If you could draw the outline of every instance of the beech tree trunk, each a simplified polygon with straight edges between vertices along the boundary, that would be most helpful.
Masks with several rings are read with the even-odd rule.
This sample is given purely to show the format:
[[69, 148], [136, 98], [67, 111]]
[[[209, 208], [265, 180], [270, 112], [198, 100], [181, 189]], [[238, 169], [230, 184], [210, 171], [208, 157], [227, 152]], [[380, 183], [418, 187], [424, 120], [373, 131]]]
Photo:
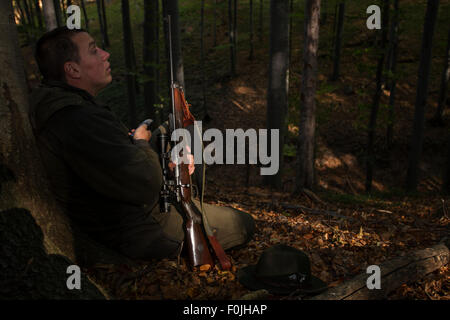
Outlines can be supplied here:
[[316, 102], [315, 104], [316, 85], [318, 66], [317, 59], [319, 39], [320, 0], [305, 0], [305, 31], [303, 59], [303, 71], [301, 89], [301, 108], [299, 128], [300, 134], [299, 134], [297, 151], [298, 167], [296, 183], [296, 191], [299, 192], [304, 188], [309, 189], [313, 189], [314, 185], [314, 160], [315, 138], [315, 127], [316, 123], [315, 116]]
[[285, 124], [288, 107], [289, 69], [289, 0], [271, 0], [270, 7], [270, 50], [268, 75], [269, 77], [267, 101], [267, 130], [278, 129], [280, 133], [278, 141], [269, 141], [268, 150], [272, 150], [270, 145], [277, 142], [279, 146], [279, 170], [277, 174], [265, 177], [266, 183], [276, 189], [281, 189], [282, 185], [283, 151], [285, 132]]
[[43, 7], [44, 19], [46, 26], [46, 31], [50, 31], [58, 27], [56, 16], [53, 0], [42, 0]]
[[375, 289], [371, 290], [367, 288], [367, 282], [369, 275], [365, 271], [359, 275], [339, 285], [311, 298], [311, 300], [374, 300], [385, 299], [388, 295], [403, 284], [419, 280], [428, 274], [446, 265], [450, 259], [449, 248], [443, 243], [431, 247], [413, 252], [403, 257], [399, 257], [386, 261], [379, 266], [381, 274], [380, 289]]
[[425, 114], [426, 103], [428, 92], [428, 82], [431, 62], [432, 44], [435, 26], [437, 18], [439, 4], [439, 0], [428, 0], [424, 24], [424, 29], [422, 39], [422, 49], [418, 74], [417, 94], [416, 97], [413, 130], [410, 142], [410, 149], [408, 157], [408, 166], [406, 184], [406, 190], [411, 191], [415, 191], [416, 190], [419, 178], [419, 164], [422, 151], [424, 134]]

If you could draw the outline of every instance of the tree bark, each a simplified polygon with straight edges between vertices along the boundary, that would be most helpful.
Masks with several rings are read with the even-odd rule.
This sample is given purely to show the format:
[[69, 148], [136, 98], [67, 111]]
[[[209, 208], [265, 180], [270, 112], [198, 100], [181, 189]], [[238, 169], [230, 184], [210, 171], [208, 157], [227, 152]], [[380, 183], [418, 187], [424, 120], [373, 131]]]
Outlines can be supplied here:
[[449, 261], [449, 248], [443, 243], [431, 247], [417, 251], [403, 257], [399, 257], [386, 261], [380, 265], [381, 277], [381, 288], [372, 290], [367, 288], [367, 280], [370, 275], [365, 272], [335, 287], [329, 289], [325, 292], [311, 298], [311, 300], [374, 300], [385, 299], [393, 291], [403, 284], [419, 280], [428, 274], [446, 265]]
[[268, 77], [269, 75], [267, 102], [267, 116], [266, 121], [268, 130], [279, 129], [279, 141], [269, 141], [268, 146], [268, 150], [272, 150], [271, 144], [276, 143], [279, 145], [279, 170], [277, 174], [266, 176], [265, 183], [276, 189], [281, 189], [282, 185], [283, 151], [285, 133], [286, 131], [285, 124], [288, 107], [289, 71], [289, 0], [271, 0], [270, 7], [270, 51]]
[[315, 104], [316, 85], [318, 66], [317, 59], [319, 39], [320, 0], [305, 0], [305, 31], [303, 61], [303, 71], [301, 89], [301, 108], [299, 128], [300, 134], [299, 134], [297, 151], [298, 159], [296, 187], [296, 191], [299, 192], [304, 188], [313, 189], [314, 185], [314, 162], [315, 128], [316, 123], [315, 116], [316, 102]]
[[124, 49], [125, 61], [127, 72], [127, 93], [128, 97], [129, 119], [129, 125], [133, 128], [137, 127], [136, 106], [136, 83], [134, 77], [135, 72], [136, 74], [136, 67], [133, 63], [133, 56], [132, 35], [130, 19], [129, 8], [129, 4], [128, 0], [122, 0], [121, 4], [122, 12], [123, 33], [124, 41]]
[[417, 95], [416, 94], [415, 110], [413, 126], [413, 130], [410, 142], [410, 149], [408, 157], [408, 166], [406, 184], [406, 191], [416, 191], [419, 178], [419, 164], [422, 151], [424, 134], [425, 114], [425, 110], [428, 91], [428, 82], [431, 62], [432, 44], [435, 26], [437, 18], [439, 4], [439, 0], [428, 0], [422, 40], [422, 49], [418, 74]]
[[376, 129], [376, 123], [379, 107], [381, 96], [382, 85], [384, 77], [383, 76], [384, 63], [386, 55], [386, 47], [388, 31], [389, 15], [389, 0], [385, 0], [384, 3], [382, 17], [383, 17], [382, 24], [382, 31], [381, 52], [377, 67], [376, 80], [376, 87], [369, 121], [368, 128], [368, 140], [366, 154], [366, 181], [365, 186], [366, 192], [370, 192], [372, 187], [373, 174], [373, 170], [375, 159], [374, 150], [374, 144]]
[[46, 24], [46, 31], [50, 31], [58, 27], [56, 16], [53, 0], [42, 0], [45, 24]]

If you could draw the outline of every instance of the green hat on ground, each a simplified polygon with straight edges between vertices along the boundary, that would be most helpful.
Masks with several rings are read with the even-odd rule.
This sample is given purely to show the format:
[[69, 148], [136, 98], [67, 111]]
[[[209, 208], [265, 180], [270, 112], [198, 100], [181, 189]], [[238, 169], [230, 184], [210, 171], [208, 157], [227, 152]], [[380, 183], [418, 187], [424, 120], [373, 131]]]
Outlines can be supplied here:
[[246, 287], [252, 290], [266, 289], [273, 294], [286, 295], [295, 291], [299, 293], [308, 294], [317, 294], [327, 289], [327, 284], [318, 278], [311, 275], [310, 261], [307, 255], [303, 252], [295, 248], [280, 244], [267, 249], [262, 253], [257, 264], [248, 266], [238, 270], [237, 275], [239, 281]]

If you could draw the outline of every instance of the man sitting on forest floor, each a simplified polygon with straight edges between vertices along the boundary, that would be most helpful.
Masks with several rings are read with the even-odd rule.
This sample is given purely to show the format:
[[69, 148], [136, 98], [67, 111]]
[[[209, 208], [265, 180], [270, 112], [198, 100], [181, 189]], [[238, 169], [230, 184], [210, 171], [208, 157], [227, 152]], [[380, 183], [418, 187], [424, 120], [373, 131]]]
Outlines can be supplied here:
[[[109, 53], [97, 47], [93, 38], [85, 30], [71, 30], [61, 27], [47, 33], [38, 40], [36, 47], [36, 60], [44, 79], [41, 85], [32, 92], [30, 118], [40, 151], [55, 197], [75, 224], [94, 239], [132, 258], [141, 259], [176, 257], [184, 239], [183, 218], [173, 207], [169, 213], [160, 213], [159, 196], [162, 183], [162, 173], [158, 155], [150, 144], [152, 135], [145, 124], [135, 129], [133, 139], [129, 135], [129, 131], [113, 114], [108, 107], [99, 104], [94, 97], [112, 81]], [[233, 209], [205, 204], [204, 208], [210, 225], [216, 232], [216, 236], [224, 250], [248, 243], [254, 231], [254, 221], [250, 215]]]

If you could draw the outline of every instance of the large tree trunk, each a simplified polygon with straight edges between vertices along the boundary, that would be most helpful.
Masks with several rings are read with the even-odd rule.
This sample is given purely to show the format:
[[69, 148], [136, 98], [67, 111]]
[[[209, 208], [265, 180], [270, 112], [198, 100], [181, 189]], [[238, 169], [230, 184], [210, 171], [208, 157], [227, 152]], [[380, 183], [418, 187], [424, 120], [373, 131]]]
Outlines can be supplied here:
[[136, 83], [134, 77], [135, 72], [136, 74], [136, 67], [133, 60], [133, 53], [132, 36], [129, 9], [129, 4], [128, 0], [122, 0], [122, 20], [123, 26], [124, 48], [125, 61], [127, 72], [127, 91], [128, 97], [129, 119], [129, 126], [134, 128], [137, 124], [136, 107]]
[[381, 280], [380, 289], [375, 289], [371, 290], [367, 288], [367, 280], [372, 275], [365, 272], [335, 287], [329, 289], [325, 292], [311, 298], [311, 300], [374, 300], [385, 299], [388, 295], [403, 284], [419, 280], [428, 274], [446, 265], [450, 259], [449, 248], [443, 243], [431, 247], [417, 251], [403, 257], [396, 258], [386, 261], [380, 265]]
[[53, 0], [42, 0], [43, 2], [43, 6], [44, 18], [46, 25], [46, 31], [50, 31], [58, 27], [54, 5], [54, 4]]
[[[143, 84], [144, 86], [144, 96], [146, 115], [147, 118], [155, 119], [155, 106], [158, 102], [158, 87], [159, 85], [157, 80], [158, 66], [158, 54], [159, 48], [158, 33], [157, 29], [159, 25], [158, 22], [159, 17], [158, 0], [144, 0], [144, 33], [143, 50], [144, 72], [145, 80]], [[156, 123], [160, 123], [159, 119]]]
[[12, 17], [11, 1], [0, 1], [0, 23], [3, 27], [3, 31], [0, 35], [0, 88], [0, 129], [2, 133], [0, 138], [0, 271], [2, 282], [0, 289], [0, 297], [7, 299], [41, 299], [104, 298], [103, 294], [91, 282], [86, 276], [82, 275], [82, 290], [68, 290], [66, 286], [67, 275], [66, 270], [69, 265], [85, 263], [79, 253], [93, 253], [102, 262], [103, 251], [90, 242], [90, 246], [82, 247], [69, 221], [57, 204], [49, 191], [49, 187], [39, 155], [28, 117], [28, 95], [18, 41], [18, 33]]
[[370, 192], [372, 187], [373, 169], [375, 160], [374, 149], [374, 143], [376, 131], [376, 123], [379, 107], [381, 97], [383, 78], [383, 71], [386, 54], [385, 50], [387, 41], [389, 17], [389, 0], [385, 0], [383, 8], [382, 33], [381, 52], [377, 67], [376, 80], [376, 87], [368, 127], [368, 140], [366, 154], [366, 179], [365, 188], [367, 192]]
[[303, 69], [301, 91], [301, 104], [300, 122], [299, 127], [300, 131], [297, 150], [298, 168], [296, 184], [296, 191], [299, 192], [304, 188], [309, 189], [313, 189], [314, 185], [314, 166], [315, 124], [315, 113], [316, 105], [315, 101], [316, 85], [318, 66], [317, 59], [319, 39], [320, 0], [306, 0], [305, 5], [305, 31], [303, 61]]
[[279, 141], [269, 141], [268, 150], [272, 150], [270, 145], [277, 142], [279, 146], [279, 170], [277, 174], [265, 177], [266, 183], [272, 187], [277, 189], [281, 189], [282, 183], [283, 151], [285, 132], [285, 122], [288, 109], [289, 70], [289, 0], [272, 0], [270, 6], [270, 47], [269, 68], [268, 73], [269, 79], [267, 101], [267, 130], [276, 129], [280, 130]]
[[419, 163], [423, 145], [426, 103], [428, 92], [428, 81], [430, 70], [431, 61], [432, 43], [439, 5], [439, 0], [428, 0], [422, 40], [422, 49], [418, 74], [417, 94], [416, 97], [413, 130], [410, 142], [410, 151], [408, 157], [408, 166], [406, 184], [406, 189], [409, 191], [414, 191], [416, 190], [419, 178]]

